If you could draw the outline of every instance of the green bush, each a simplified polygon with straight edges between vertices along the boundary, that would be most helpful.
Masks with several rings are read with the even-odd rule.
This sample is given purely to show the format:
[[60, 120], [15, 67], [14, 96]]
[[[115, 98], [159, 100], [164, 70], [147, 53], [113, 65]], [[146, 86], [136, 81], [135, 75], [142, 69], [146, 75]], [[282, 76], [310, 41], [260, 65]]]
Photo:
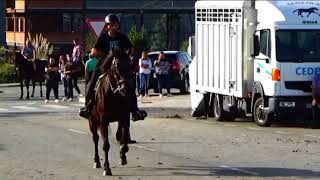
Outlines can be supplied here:
[[15, 73], [15, 66], [13, 64], [5, 63], [1, 62], [3, 63], [0, 63], [0, 83], [9, 83], [16, 82]]

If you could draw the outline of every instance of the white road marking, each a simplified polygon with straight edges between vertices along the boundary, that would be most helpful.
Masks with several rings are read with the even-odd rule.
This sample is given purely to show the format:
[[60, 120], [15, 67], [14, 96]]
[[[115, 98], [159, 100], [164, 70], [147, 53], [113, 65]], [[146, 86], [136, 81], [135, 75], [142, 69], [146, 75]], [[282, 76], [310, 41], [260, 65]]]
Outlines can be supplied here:
[[4, 108], [0, 108], [0, 112], [9, 112], [9, 110]]
[[261, 129], [253, 127], [245, 127], [248, 129], [253, 130], [260, 131]]
[[280, 131], [276, 131], [276, 133], [283, 134], [291, 134], [288, 132]]
[[134, 147], [146, 150], [150, 151], [155, 152], [156, 150], [142, 146], [136, 145], [131, 145], [129, 146], [134, 146]]
[[69, 131], [81, 134], [87, 134], [85, 135], [89, 134], [85, 132], [72, 129], [68, 129], [68, 131]]
[[80, 107], [84, 107], [84, 104], [70, 104], [73, 106]]
[[320, 138], [319, 136], [311, 135], [305, 135], [303, 136], [307, 137]]
[[32, 107], [26, 106], [11, 106], [12, 108], [24, 110], [39, 110], [39, 108]]
[[244, 170], [237, 168], [227, 166], [223, 165], [222, 165], [219, 167], [231, 170], [240, 172], [253, 175], [258, 176], [259, 174], [259, 173], [251, 171]]
[[42, 105], [42, 107], [50, 108], [57, 109], [65, 109], [70, 108], [68, 106], [56, 105], [52, 104], [48, 104], [46, 105]]
[[225, 126], [232, 127], [237, 127], [237, 125], [229, 124], [224, 124]]

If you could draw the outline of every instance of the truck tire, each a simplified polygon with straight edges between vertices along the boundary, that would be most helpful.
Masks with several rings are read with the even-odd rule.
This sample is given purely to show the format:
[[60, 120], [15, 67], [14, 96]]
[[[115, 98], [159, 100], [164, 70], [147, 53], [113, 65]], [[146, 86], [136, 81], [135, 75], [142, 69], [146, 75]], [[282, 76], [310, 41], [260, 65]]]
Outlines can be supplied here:
[[267, 127], [271, 125], [272, 121], [269, 114], [263, 111], [264, 107], [263, 101], [264, 101], [263, 97], [259, 97], [255, 102], [254, 104], [253, 117], [255, 122], [260, 126]]
[[230, 113], [230, 112], [224, 110], [223, 107], [223, 99], [221, 95], [215, 94], [214, 100], [213, 103], [213, 114], [217, 121], [232, 121], [236, 118], [235, 117], [234, 113]]

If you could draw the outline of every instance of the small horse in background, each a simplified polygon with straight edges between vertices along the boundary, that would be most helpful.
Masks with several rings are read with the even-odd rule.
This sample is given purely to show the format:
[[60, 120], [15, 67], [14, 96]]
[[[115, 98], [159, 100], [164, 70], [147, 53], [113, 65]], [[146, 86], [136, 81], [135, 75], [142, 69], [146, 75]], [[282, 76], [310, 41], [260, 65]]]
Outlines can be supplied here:
[[129, 139], [130, 107], [129, 103], [130, 99], [129, 93], [131, 84], [129, 79], [130, 67], [128, 56], [124, 54], [119, 54], [114, 57], [111, 64], [105, 63], [102, 67], [101, 71], [103, 75], [100, 77], [96, 87], [96, 101], [93, 106], [91, 113], [92, 115], [89, 121], [90, 129], [93, 135], [93, 140], [95, 148], [94, 164], [94, 168], [101, 168], [100, 160], [98, 152], [98, 146], [99, 136], [97, 130], [100, 130], [103, 141], [103, 149], [105, 153], [104, 171], [103, 176], [112, 175], [109, 163], [108, 152], [110, 148], [110, 144], [108, 138], [108, 131], [109, 123], [117, 121], [118, 123], [118, 129], [116, 134], [116, 138], [120, 145], [120, 153], [121, 165], [127, 165], [126, 153], [129, 151], [128, 143]]
[[23, 81], [25, 81], [25, 85], [27, 90], [27, 94], [26, 99], [30, 99], [29, 92], [30, 81], [32, 81], [33, 88], [32, 90], [31, 97], [34, 97], [35, 85], [36, 81], [40, 83], [40, 97], [43, 97], [42, 85], [42, 81], [43, 83], [45, 79], [45, 69], [46, 63], [43, 63], [43, 61], [37, 60], [35, 60], [36, 66], [36, 70], [33, 69], [33, 67], [32, 62], [29, 61], [24, 58], [20, 51], [16, 51], [15, 54], [15, 60], [14, 62], [16, 69], [17, 78], [20, 84], [21, 94], [19, 99], [23, 99], [23, 93], [24, 95], [23, 88]]

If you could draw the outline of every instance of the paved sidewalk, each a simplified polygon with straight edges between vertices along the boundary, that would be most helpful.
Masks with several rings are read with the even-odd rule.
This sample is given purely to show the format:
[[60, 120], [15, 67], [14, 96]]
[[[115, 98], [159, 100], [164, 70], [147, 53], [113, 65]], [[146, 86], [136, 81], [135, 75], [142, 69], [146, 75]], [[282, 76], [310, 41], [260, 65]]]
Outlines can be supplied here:
[[16, 87], [20, 86], [20, 83], [3, 83], [5, 84], [0, 84], [0, 87]]

